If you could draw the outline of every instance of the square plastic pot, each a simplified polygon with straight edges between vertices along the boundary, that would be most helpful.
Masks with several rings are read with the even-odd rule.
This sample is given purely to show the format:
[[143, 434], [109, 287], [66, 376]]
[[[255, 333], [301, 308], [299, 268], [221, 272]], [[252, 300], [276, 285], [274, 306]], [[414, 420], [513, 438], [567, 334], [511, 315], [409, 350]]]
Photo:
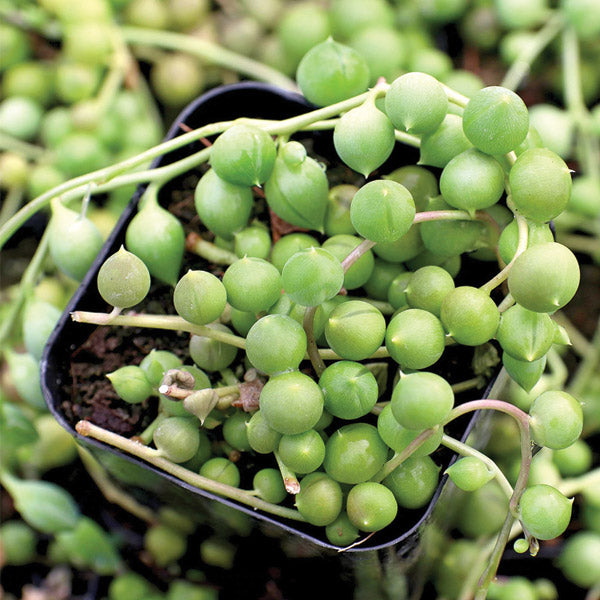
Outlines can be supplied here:
[[[137, 204], [146, 186], [140, 186], [60, 319], [46, 346], [41, 363], [42, 388], [48, 407], [58, 422], [88, 450], [126, 490], [140, 501], [150, 505], [164, 502], [207, 515], [211, 518], [219, 518], [219, 510], [224, 506], [244, 512], [288, 535], [296, 536], [323, 549], [340, 550], [326, 540], [323, 529], [299, 522], [279, 519], [236, 502], [194, 487], [140, 460], [93, 439], [80, 436], [75, 430], [73, 420], [68, 418], [64, 411], [67, 389], [75, 400], [77, 396], [77, 384], [71, 373], [72, 354], [87, 340], [96, 327], [72, 322], [70, 313], [77, 310], [106, 311], [106, 305], [96, 290], [96, 277], [102, 263], [124, 243], [126, 227], [136, 213]], [[191, 103], [180, 115], [169, 131], [166, 139], [171, 139], [183, 133], [181, 122], [192, 129], [209, 123], [243, 117], [282, 119], [306, 112], [314, 108], [300, 95], [281, 90], [270, 85], [250, 82], [216, 88]], [[419, 510], [401, 509], [394, 523], [349, 551], [356, 552], [372, 551], [396, 545], [398, 553], [405, 554], [418, 543], [420, 530], [430, 515], [447, 480], [444, 474], [429, 504]], [[419, 158], [417, 150], [397, 144], [397, 148], [384, 167], [390, 170], [406, 164], [415, 164]], [[154, 168], [165, 165], [203, 148], [199, 141], [153, 161]], [[335, 158], [330, 131], [311, 134], [319, 154]], [[451, 435], [464, 441], [479, 419], [476, 412], [470, 420], [462, 419], [458, 425], [452, 424]], [[437, 450], [442, 474], [456, 457], [448, 450]], [[470, 363], [469, 355], [464, 359]]]

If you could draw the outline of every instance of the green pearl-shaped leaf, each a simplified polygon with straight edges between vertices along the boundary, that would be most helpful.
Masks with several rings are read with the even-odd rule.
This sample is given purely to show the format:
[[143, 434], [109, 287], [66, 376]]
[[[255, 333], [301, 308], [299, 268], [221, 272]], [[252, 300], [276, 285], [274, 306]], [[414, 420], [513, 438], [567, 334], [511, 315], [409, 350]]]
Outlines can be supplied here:
[[282, 282], [284, 290], [293, 301], [304, 306], [316, 306], [329, 299], [333, 298], [340, 290], [344, 282], [344, 272], [340, 260], [324, 248], [311, 247], [297, 252], [286, 262], [282, 272]]
[[580, 277], [580, 272], [577, 259], [570, 249], [563, 245], [555, 242], [549, 242], [530, 247], [516, 259], [509, 274], [508, 281], [509, 290], [518, 304], [532, 311], [551, 313], [564, 306], [571, 300], [578, 288]]
[[511, 378], [522, 388], [527, 392], [530, 392], [542, 375], [544, 371], [546, 363], [546, 355], [536, 360], [528, 361], [518, 360], [506, 352], [503, 352], [502, 359], [503, 365]]
[[57, 323], [61, 315], [61, 311], [51, 303], [32, 296], [27, 302], [23, 312], [22, 323], [23, 336], [26, 347], [28, 351], [38, 362], [42, 356], [43, 350], [50, 335]]
[[16, 508], [24, 520], [34, 528], [44, 533], [52, 534], [75, 527], [80, 517], [78, 506], [68, 492], [56, 484], [47, 481], [27, 480], [21, 480], [7, 473], [2, 473], [2, 482], [11, 496]]
[[185, 241], [185, 235], [180, 221], [168, 211], [162, 208], [154, 197], [148, 197], [137, 214], [128, 225], [126, 233], [126, 245], [129, 250], [144, 261], [151, 275], [170, 285], [175, 286], [178, 278], [182, 263]]
[[141, 367], [132, 365], [126, 365], [107, 375], [119, 397], [129, 404], [138, 404], [146, 400], [153, 392], [153, 388], [151, 384], [148, 380], [145, 372]]
[[440, 82], [429, 74], [417, 72], [412, 72], [402, 75], [394, 80], [386, 94], [385, 103], [386, 112], [396, 128], [416, 134], [430, 133], [436, 130], [442, 122], [448, 110], [448, 98]]
[[112, 306], [123, 309], [136, 305], [146, 297], [150, 287], [150, 273], [144, 262], [134, 254], [122, 247], [104, 262], [98, 274], [97, 281], [98, 290], [103, 299]]
[[9, 368], [11, 380], [20, 397], [28, 404], [34, 408], [40, 410], [45, 410], [47, 407], [41, 390], [39, 362], [29, 353], [17, 353], [7, 348], [5, 356]]
[[328, 202], [328, 181], [325, 173], [319, 164], [313, 159], [307, 156], [298, 164], [290, 164], [285, 160], [287, 147], [298, 142], [289, 142], [280, 149], [271, 177], [266, 182], [264, 187], [266, 200], [270, 207], [278, 216], [292, 225], [322, 231]]
[[469, 101], [463, 112], [463, 127], [465, 135], [479, 150], [488, 154], [498, 155], [507, 153], [514, 149], [526, 138], [529, 127], [529, 117], [526, 105], [520, 97], [509, 89], [498, 86], [490, 86], [476, 92]]
[[501, 320], [496, 335], [497, 339], [504, 351], [520, 361], [536, 361], [546, 354], [554, 342], [555, 330], [554, 323], [548, 314], [530, 311], [517, 304], [510, 308], [502, 314]]
[[366, 177], [385, 162], [392, 152], [395, 142], [394, 128], [389, 118], [376, 107], [373, 99], [368, 99], [365, 103], [344, 113], [336, 125], [334, 131], [333, 140], [336, 151], [343, 162], [353, 169]]
[[415, 207], [413, 199], [409, 191], [402, 185], [394, 181], [381, 179], [370, 182], [359, 189], [352, 200], [350, 211], [352, 224], [361, 236], [375, 242], [394, 242], [407, 233], [411, 226], [415, 215]]
[[421, 139], [419, 164], [443, 168], [453, 157], [470, 148], [473, 144], [468, 140], [463, 131], [462, 120], [459, 116], [452, 113], [448, 113], [438, 128], [432, 132], [423, 135]]
[[493, 478], [494, 474], [488, 468], [482, 460], [476, 457], [470, 456], [465, 456], [457, 461], [445, 471], [457, 487], [465, 491], [473, 491], [480, 488]]
[[116, 572], [121, 565], [121, 558], [117, 550], [114, 540], [94, 521], [83, 516], [72, 531], [61, 531], [57, 536], [57, 541], [68, 556], [71, 563], [80, 568], [87, 568], [100, 575], [108, 575]]
[[236, 124], [222, 133], [215, 141], [211, 149], [210, 164], [219, 177], [233, 184], [245, 186], [261, 185], [269, 176], [273, 168], [276, 155], [276, 146], [270, 135], [261, 129], [253, 126], [242, 124]]
[[201, 178], [195, 190], [195, 206], [201, 220], [208, 229], [217, 235], [227, 240], [233, 239], [233, 234], [247, 225], [253, 206], [253, 198], [251, 188], [236, 185], [221, 179], [213, 169], [209, 169]]
[[301, 91], [308, 100], [318, 106], [324, 106], [338, 102], [359, 94], [366, 90], [369, 83], [370, 75], [366, 61], [358, 52], [330, 38], [314, 46], [304, 55], [298, 67], [296, 78]]
[[60, 270], [77, 281], [81, 281], [89, 269], [102, 246], [103, 242], [102, 234], [91, 220], [80, 214], [64, 206], [60, 199], [54, 199], [52, 203], [52, 215], [49, 232], [49, 250], [53, 260]]
[[227, 301], [227, 293], [223, 284], [217, 277], [206, 271], [194, 271], [190, 270], [180, 279], [175, 288], [173, 298], [175, 308], [178, 314], [191, 323], [202, 325], [212, 322], [219, 318], [225, 308]]

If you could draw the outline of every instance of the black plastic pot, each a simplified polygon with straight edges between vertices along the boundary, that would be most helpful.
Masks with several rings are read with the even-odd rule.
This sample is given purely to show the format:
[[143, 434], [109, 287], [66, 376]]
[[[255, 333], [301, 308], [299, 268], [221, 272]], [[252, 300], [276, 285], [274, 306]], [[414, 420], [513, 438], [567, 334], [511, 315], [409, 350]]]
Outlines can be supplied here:
[[[97, 292], [95, 283], [98, 270], [105, 259], [117, 250], [124, 241], [126, 227], [135, 214], [138, 201], [145, 188], [140, 186], [99, 255], [66, 309], [48, 342], [41, 363], [43, 393], [51, 412], [62, 426], [90, 451], [124, 488], [139, 500], [151, 505], [162, 501], [217, 518], [214, 507], [225, 505], [253, 516], [287, 534], [299, 536], [308, 543], [324, 549], [339, 550], [326, 540], [322, 529], [301, 523], [277, 519], [241, 504], [193, 487], [134, 457], [129, 456], [93, 439], [80, 436], [74, 429], [74, 423], [67, 419], [62, 406], [67, 388], [76, 396], [76, 385], [70, 372], [71, 355], [90, 335], [97, 327], [71, 322], [70, 313], [76, 310], [106, 310], [106, 305]], [[217, 88], [197, 99], [183, 111], [168, 133], [167, 140], [183, 133], [180, 122], [194, 129], [208, 123], [244, 116], [260, 118], [279, 119], [307, 112], [312, 108], [302, 96], [259, 83], [243, 83]], [[396, 545], [399, 553], [406, 553], [416, 545], [421, 527], [429, 516], [447, 479], [443, 476], [433, 497], [427, 506], [419, 510], [403, 510], [392, 525], [351, 550], [355, 552], [370, 551]], [[381, 172], [387, 172], [404, 164], [415, 164], [419, 154], [413, 149], [399, 146]], [[330, 132], [312, 134], [314, 145], [320, 155], [335, 157]], [[202, 148], [199, 141], [155, 161], [153, 166], [163, 166]], [[470, 421], [463, 421], [451, 430], [454, 437], [464, 440], [471, 431], [477, 419], [475, 415]], [[448, 451], [440, 451], [442, 472], [456, 458]], [[465, 361], [468, 367], [471, 357], [467, 355]], [[456, 361], [448, 368], [456, 369]]]

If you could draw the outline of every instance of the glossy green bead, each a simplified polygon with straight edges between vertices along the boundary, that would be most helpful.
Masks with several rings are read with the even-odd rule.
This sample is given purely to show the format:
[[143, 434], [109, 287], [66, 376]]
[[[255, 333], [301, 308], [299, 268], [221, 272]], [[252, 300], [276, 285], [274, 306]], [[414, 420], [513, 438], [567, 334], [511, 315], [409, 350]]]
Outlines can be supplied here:
[[[213, 372], [222, 370], [228, 367], [233, 361], [237, 354], [237, 347], [208, 337], [196, 335], [192, 335], [190, 339], [189, 349], [191, 358], [197, 366], [206, 371]], [[219, 323], [212, 323], [205, 326], [220, 331], [231, 335], [231, 330], [226, 326]]]
[[533, 536], [541, 540], [548, 540], [556, 538], [566, 530], [571, 518], [572, 502], [557, 489], [549, 485], [539, 484], [527, 488], [521, 497], [519, 504], [519, 514], [521, 520]]
[[390, 489], [398, 503], [402, 508], [418, 509], [428, 503], [433, 495], [438, 484], [439, 476], [439, 468], [429, 456], [417, 457], [412, 456], [408, 458], [383, 480], [383, 484]]
[[313, 428], [321, 417], [323, 410], [323, 396], [318, 384], [305, 374], [296, 371], [280, 374], [270, 378], [263, 388], [260, 397], [260, 409], [265, 420], [270, 427], [282, 434], [298, 434]]
[[469, 346], [478, 346], [494, 338], [500, 322], [500, 314], [496, 305], [486, 291], [470, 286], [459, 286], [446, 295], [441, 306], [440, 319], [449, 335], [458, 343]]
[[293, 301], [303, 306], [317, 306], [337, 295], [344, 282], [344, 271], [339, 259], [325, 248], [310, 247], [299, 251], [292, 255], [285, 264], [281, 273], [283, 288]]
[[388, 292], [393, 280], [404, 271], [403, 265], [391, 263], [375, 256], [374, 267], [369, 280], [363, 286], [368, 296], [377, 300], [388, 301]]
[[162, 380], [165, 372], [171, 369], [179, 368], [182, 364], [182, 360], [172, 352], [154, 349], [143, 358], [139, 366], [145, 373], [148, 380], [153, 387], [158, 387]]
[[223, 284], [227, 292], [227, 297], [230, 304], [239, 310], [255, 313], [266, 310], [276, 302], [281, 293], [281, 278], [277, 269], [270, 263], [262, 259], [251, 257], [245, 257], [237, 261], [228, 267], [223, 277]]
[[445, 333], [441, 322], [436, 316], [429, 312], [419, 309], [408, 309], [394, 316], [388, 325], [386, 332], [385, 344], [392, 358], [404, 369], [422, 369], [433, 365], [443, 354], [445, 347]]
[[[513, 219], [509, 224], [504, 227], [498, 241], [498, 251], [503, 261], [508, 264], [513, 258], [517, 250], [519, 235], [517, 219]], [[553, 233], [548, 224], [544, 223], [537, 223], [532, 221], [528, 221], [528, 237], [527, 248], [541, 243], [545, 243], [554, 241]]]
[[52, 217], [50, 222], [49, 239], [49, 250], [53, 260], [60, 270], [77, 281], [81, 281], [89, 269], [101, 248], [103, 244], [103, 239], [102, 235], [94, 223], [83, 215], [72, 210], [63, 205], [58, 199], [52, 202]]
[[[391, 405], [387, 404], [379, 415], [377, 422], [377, 428], [380, 436], [389, 447], [397, 453], [401, 452], [422, 432], [419, 430], [409, 430], [398, 423], [393, 414]], [[434, 452], [440, 445], [444, 432], [441, 426], [437, 432], [428, 439], [411, 454], [416, 457], [426, 456]]]
[[330, 188], [328, 196], [328, 202], [324, 225], [324, 230], [327, 236], [333, 236], [339, 234], [345, 234], [352, 235], [356, 232], [351, 222], [350, 213], [350, 208], [352, 199], [358, 190], [357, 186], [349, 184], [339, 184]]
[[455, 289], [454, 279], [444, 268], [433, 265], [418, 268], [409, 280], [405, 290], [408, 305], [413, 308], [418, 308], [430, 312], [439, 317], [443, 300], [451, 292]]
[[514, 358], [523, 361], [535, 361], [543, 357], [551, 347], [554, 342], [555, 330], [553, 320], [546, 314], [528, 310], [517, 304], [503, 312], [496, 335], [498, 341], [504, 350]]
[[394, 264], [407, 262], [415, 258], [424, 250], [424, 246], [420, 231], [421, 224], [417, 223], [412, 225], [406, 233], [400, 238], [392, 242], [380, 242], [373, 247], [373, 253], [383, 259]]
[[149, 270], [141, 259], [121, 246], [121, 248], [104, 262], [98, 273], [97, 280], [98, 290], [103, 299], [112, 306], [123, 309], [128, 308], [140, 303], [146, 296], [149, 290], [151, 280]]
[[320, 245], [316, 238], [309, 234], [293, 232], [282, 236], [278, 241], [274, 243], [271, 253], [270, 262], [281, 272], [288, 259], [297, 252], [304, 249], [313, 247], [318, 248]]
[[332, 25], [333, 35], [342, 39], [348, 39], [360, 32], [368, 27], [390, 25], [394, 22], [394, 16], [393, 9], [383, 0], [373, 0], [368, 6], [359, 0], [335, 0], [331, 3], [330, 12], [330, 17]]
[[531, 434], [533, 439], [537, 444], [556, 450], [568, 447], [578, 439], [582, 431], [583, 425], [583, 415], [580, 402], [575, 398], [566, 392], [549, 390], [544, 392], [535, 399], [529, 411]]
[[268, 204], [275, 214], [285, 221], [295, 226], [320, 231], [322, 230], [328, 203], [328, 183], [326, 174], [320, 165], [312, 158], [306, 155], [306, 150], [299, 142], [291, 141], [280, 147], [273, 171], [264, 186], [265, 197]]
[[578, 262], [575, 256], [567, 246], [554, 242], [549, 242], [530, 247], [517, 257], [508, 276], [508, 287], [516, 302], [530, 311], [552, 313], [566, 305], [575, 294], [579, 285], [580, 274]]
[[230, 306], [230, 313], [231, 323], [236, 332], [245, 338], [253, 324], [257, 322], [257, 316], [254, 312], [240, 311]]
[[418, 135], [435, 131], [441, 124], [448, 110], [448, 98], [441, 84], [433, 77], [425, 73], [413, 72], [402, 75], [392, 82], [386, 94], [385, 101], [386, 112], [396, 128]]
[[175, 463], [182, 463], [192, 458], [198, 449], [199, 443], [199, 433], [198, 428], [194, 419], [186, 417], [169, 417], [161, 422], [154, 432], [153, 436], [153, 440], [156, 446], [163, 456]]
[[214, 457], [205, 462], [200, 469], [199, 475], [233, 487], [238, 487], [240, 482], [240, 473], [237, 465], [224, 457]]
[[222, 314], [227, 302], [227, 293], [223, 284], [217, 277], [206, 271], [197, 271], [189, 270], [179, 281], [176, 286], [173, 295], [174, 306], [177, 313], [187, 321], [199, 325], [205, 325], [218, 319]]
[[329, 38], [313, 47], [306, 53], [300, 62], [296, 75], [297, 82], [302, 92], [308, 101], [318, 106], [324, 106], [336, 103], [366, 91], [370, 77], [368, 66], [363, 57], [353, 49]]
[[175, 287], [178, 277], [182, 262], [185, 242], [185, 235], [180, 221], [173, 215], [161, 207], [155, 199], [149, 197], [142, 205], [138, 213], [129, 224], [126, 231], [126, 245], [129, 251], [133, 253], [144, 261], [151, 275]]
[[463, 128], [466, 136], [478, 149], [487, 154], [498, 155], [508, 153], [519, 145], [526, 137], [529, 125], [529, 119], [527, 107], [519, 96], [507, 88], [496, 86], [490, 86], [478, 91], [469, 101], [463, 112]]
[[455, 208], [470, 211], [482, 210], [495, 204], [500, 198], [504, 191], [504, 171], [496, 159], [479, 151], [475, 148], [471, 148], [454, 157], [444, 168], [440, 180], [440, 190], [446, 202]]
[[338, 482], [354, 484], [369, 480], [380, 470], [387, 458], [388, 448], [378, 434], [376, 427], [367, 423], [352, 423], [339, 428], [330, 436], [326, 443], [326, 452], [323, 465], [327, 474]]
[[333, 139], [336, 152], [343, 162], [351, 168], [366, 177], [382, 165], [389, 157], [395, 145], [394, 127], [388, 117], [375, 106], [374, 100], [370, 99], [363, 104], [344, 113], [340, 118], [334, 129]]
[[393, 390], [391, 402], [393, 415], [400, 424], [408, 429], [420, 430], [430, 428], [442, 423], [452, 410], [454, 403], [454, 394], [450, 385], [445, 379], [435, 373], [427, 372], [418, 372], [402, 376]]
[[259, 497], [268, 502], [275, 504], [279, 504], [286, 498], [287, 494], [280, 471], [272, 468], [263, 468], [256, 472], [253, 478], [253, 489], [257, 491]]
[[222, 427], [223, 438], [226, 443], [235, 449], [241, 452], [245, 452], [251, 450], [247, 434], [247, 425], [252, 415], [243, 411], [238, 410], [226, 418]]
[[25, 403], [38, 410], [46, 410], [47, 406], [41, 389], [40, 376], [40, 365], [38, 360], [29, 352], [21, 353], [14, 352], [7, 348], [4, 354], [8, 367], [10, 378], [19, 396]]
[[213, 169], [209, 169], [201, 178], [195, 190], [195, 206], [199, 216], [206, 227], [217, 235], [229, 240], [233, 238], [234, 233], [242, 229], [247, 225], [254, 203], [251, 188], [232, 184], [220, 178]]
[[438, 181], [436, 177], [432, 172], [425, 168], [417, 165], [406, 165], [396, 169], [388, 174], [383, 176], [383, 179], [389, 179], [403, 185], [411, 194], [415, 204], [417, 211], [424, 211], [428, 200], [439, 195]]
[[341, 357], [348, 360], [362, 360], [367, 358], [377, 350], [384, 340], [386, 326], [384, 317], [377, 308], [363, 301], [357, 300], [344, 302], [333, 309], [328, 318], [325, 328], [325, 336], [330, 347]]
[[[344, 277], [344, 288], [347, 290], [352, 290], [360, 287], [366, 283], [371, 276], [374, 266], [374, 258], [372, 250], [368, 250], [361, 255], [359, 259], [346, 270]], [[326, 250], [332, 254], [341, 262], [355, 249], [361, 244], [363, 240], [356, 236], [340, 234], [330, 237], [323, 243], [322, 248]]]
[[273, 375], [285, 371], [297, 369], [305, 356], [307, 347], [307, 341], [306, 334], [302, 326], [295, 320], [289, 316], [277, 314], [272, 314], [261, 318], [250, 328], [246, 340], [246, 353], [249, 361], [258, 370], [269, 375]]
[[567, 448], [553, 451], [552, 459], [560, 471], [561, 476], [566, 477], [575, 477], [584, 474], [589, 471], [593, 463], [593, 453], [590, 444], [580, 438]]
[[276, 156], [276, 146], [271, 136], [261, 129], [250, 125], [236, 124], [224, 131], [215, 141], [211, 149], [210, 164], [218, 176], [230, 183], [242, 186], [261, 185], [270, 175], [273, 168]]
[[254, 451], [260, 454], [269, 454], [275, 451], [278, 445], [282, 434], [271, 427], [267, 422], [262, 411], [258, 410], [252, 415], [247, 427], [247, 434], [250, 445]]
[[252, 225], [237, 232], [234, 236], [234, 252], [240, 258], [247, 256], [255, 257], [267, 260], [270, 254], [272, 245], [270, 233], [265, 227]]
[[492, 480], [478, 489], [467, 494], [459, 508], [459, 512], [456, 518], [458, 529], [464, 536], [475, 539], [481, 536], [488, 536], [496, 534], [500, 531], [507, 514], [509, 501], [505, 493], [495, 480]]
[[415, 214], [415, 207], [413, 199], [409, 191], [402, 185], [392, 180], [380, 179], [368, 183], [359, 189], [352, 201], [350, 212], [352, 223], [357, 232], [363, 237], [375, 242], [393, 242], [403, 237], [411, 227]]
[[462, 119], [457, 115], [450, 113], [445, 116], [443, 121], [437, 129], [430, 133], [423, 135], [421, 139], [419, 165], [425, 165], [434, 167], [443, 168], [447, 165], [450, 160], [462, 152], [473, 146], [463, 131], [462, 123]]
[[300, 491], [295, 497], [295, 503], [297, 508], [300, 513], [310, 524], [320, 526], [325, 526], [331, 523], [337, 518], [340, 513], [342, 508], [343, 496], [341, 488], [339, 484], [326, 474], [321, 472], [315, 472], [307, 475], [300, 481]]
[[351, 523], [361, 530], [369, 532], [381, 530], [391, 524], [396, 517], [398, 510], [398, 505], [393, 493], [384, 484], [373, 482], [362, 482], [352, 487], [348, 494], [346, 510]]
[[49, 337], [56, 326], [61, 316], [61, 312], [58, 308], [51, 304], [34, 296], [27, 301], [24, 308], [22, 316], [22, 333], [25, 346], [28, 352], [36, 361], [40, 360]]
[[336, 361], [328, 366], [320, 376], [319, 385], [323, 392], [325, 408], [331, 415], [344, 419], [357, 419], [369, 413], [377, 401], [378, 395], [378, 386], [374, 375], [362, 364], [349, 361]]
[[325, 443], [319, 433], [314, 428], [302, 433], [291, 435], [283, 435], [279, 443], [277, 451], [278, 455], [284, 464], [295, 473], [301, 474], [310, 473], [319, 468], [323, 461], [325, 456]]
[[502, 363], [511, 378], [522, 388], [527, 392], [531, 391], [542, 375], [545, 369], [546, 363], [546, 355], [534, 361], [525, 361], [514, 358], [505, 351], [502, 355]]
[[126, 365], [107, 375], [120, 398], [126, 402], [132, 404], [138, 404], [145, 401], [153, 392], [152, 386], [148, 380], [145, 373], [141, 367], [132, 365]]
[[494, 473], [490, 471], [483, 461], [476, 457], [470, 456], [466, 456], [459, 459], [445, 471], [455, 485], [460, 489], [466, 491], [473, 491], [483, 486], [494, 477]]
[[347, 513], [343, 511], [339, 515], [333, 522], [326, 526], [326, 535], [329, 542], [340, 547], [346, 547], [353, 543], [359, 536], [359, 530], [350, 520]]
[[538, 222], [547, 222], [561, 214], [567, 206], [570, 198], [572, 184], [570, 171], [565, 162], [556, 154], [546, 148], [535, 148], [523, 152], [512, 166], [509, 175], [509, 181], [512, 199], [519, 213], [531, 220]]

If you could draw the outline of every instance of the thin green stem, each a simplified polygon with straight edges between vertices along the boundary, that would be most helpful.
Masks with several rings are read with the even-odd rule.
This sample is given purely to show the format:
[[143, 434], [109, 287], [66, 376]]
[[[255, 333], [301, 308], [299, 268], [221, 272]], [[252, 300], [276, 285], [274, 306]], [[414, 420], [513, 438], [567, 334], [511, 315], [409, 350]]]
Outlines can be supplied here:
[[546, 22], [543, 27], [538, 30], [530, 41], [524, 45], [521, 51], [506, 73], [500, 85], [513, 91], [517, 89], [529, 72], [533, 63], [550, 43], [558, 34], [564, 26], [564, 20], [561, 11], [555, 11]]
[[417, 212], [413, 220], [413, 224], [429, 221], [438, 220], [468, 220], [472, 222], [473, 218], [467, 211], [453, 210], [445, 210], [441, 211], [433, 211]]
[[394, 135], [395, 133], [395, 140], [400, 142], [411, 147], [420, 148], [421, 142], [420, 138], [411, 134], [399, 130], [395, 130]]
[[[116, 316], [111, 319], [110, 325], [129, 327], [138, 327], [187, 332], [196, 335], [210, 338], [244, 350], [246, 342], [244, 338], [205, 326], [195, 325], [178, 316], [170, 315], [126, 314]], [[70, 314], [74, 322], [102, 325], [107, 314], [81, 311], [76, 311]]]
[[376, 245], [376, 242], [370, 241], [372, 240], [365, 239], [344, 258], [341, 263], [345, 274], [350, 268], [353, 265], [367, 252]]
[[600, 181], [600, 143], [597, 136], [593, 134], [591, 124], [591, 117], [584, 100], [582, 83], [579, 41], [575, 30], [569, 26], [564, 29], [562, 37], [562, 52], [561, 56], [563, 75], [563, 88], [565, 92], [565, 101], [566, 107], [575, 124], [579, 142], [575, 145], [579, 155], [579, 162], [583, 171]]
[[213, 243], [203, 239], [199, 234], [192, 232], [186, 237], [186, 250], [203, 258], [211, 263], [221, 265], [230, 265], [237, 261], [239, 257], [234, 253], [219, 247]]
[[370, 481], [380, 482], [384, 479], [406, 460], [422, 445], [437, 432], [438, 427], [424, 430], [399, 453], [395, 453], [393, 457], [385, 463], [378, 473], [373, 476]]
[[303, 325], [307, 339], [307, 352], [314, 370], [317, 376], [320, 377], [325, 369], [325, 365], [319, 353], [314, 333], [314, 319], [318, 306], [314, 306], [312, 307], [307, 307], [304, 314]]
[[21, 140], [13, 137], [3, 132], [0, 132], [0, 149], [7, 151], [11, 151], [33, 161], [38, 161], [48, 154], [48, 150], [44, 148]]
[[296, 83], [279, 71], [259, 62], [201, 38], [172, 32], [127, 26], [121, 26], [121, 33], [124, 40], [129, 44], [137, 44], [149, 46], [156, 46], [193, 55], [209, 63], [235, 71], [256, 80], [268, 82], [291, 91], [298, 91]]
[[444, 434], [442, 438], [442, 444], [462, 456], [467, 456], [474, 457], [482, 461], [494, 476], [509, 499], [512, 497], [514, 491], [507, 478], [494, 461], [484, 454], [472, 447]]
[[469, 101], [469, 98], [457, 92], [451, 88], [444, 84], [441, 84], [448, 98], [449, 102], [450, 102], [464, 109]]
[[274, 455], [283, 480], [284, 486], [288, 493], [294, 495], [300, 493], [300, 484], [295, 473], [288, 467], [285, 464], [281, 459], [279, 453], [275, 450]]
[[0, 326], [0, 350], [2, 349], [6, 340], [10, 334], [19, 315], [22, 307], [28, 295], [32, 289], [43, 268], [48, 249], [49, 241], [49, 231], [46, 229], [31, 260], [24, 272], [20, 282], [16, 296], [13, 300], [11, 305], [4, 317]]
[[508, 277], [513, 266], [519, 255], [523, 253], [526, 249], [528, 244], [528, 224], [525, 218], [520, 215], [516, 215], [518, 231], [518, 242], [516, 250], [511, 260], [504, 268], [485, 284], [479, 288], [489, 294], [494, 289], [503, 283]]
[[0, 211], [0, 226], [6, 222], [19, 210], [24, 196], [24, 192], [22, 187], [11, 187], [4, 198], [2, 204]]
[[293, 509], [269, 503], [252, 495], [250, 492], [204, 477], [166, 459], [159, 455], [158, 451], [126, 438], [95, 425], [88, 421], [79, 421], [76, 426], [76, 430], [80, 435], [93, 438], [141, 459], [165, 471], [178, 479], [198, 488], [239, 502], [252, 507], [277, 516], [298, 521], [305, 520], [299, 512]]
[[588, 385], [592, 377], [597, 373], [600, 362], [600, 320], [599, 318], [591, 345], [590, 350], [581, 360], [567, 390], [576, 397], [582, 394]]

